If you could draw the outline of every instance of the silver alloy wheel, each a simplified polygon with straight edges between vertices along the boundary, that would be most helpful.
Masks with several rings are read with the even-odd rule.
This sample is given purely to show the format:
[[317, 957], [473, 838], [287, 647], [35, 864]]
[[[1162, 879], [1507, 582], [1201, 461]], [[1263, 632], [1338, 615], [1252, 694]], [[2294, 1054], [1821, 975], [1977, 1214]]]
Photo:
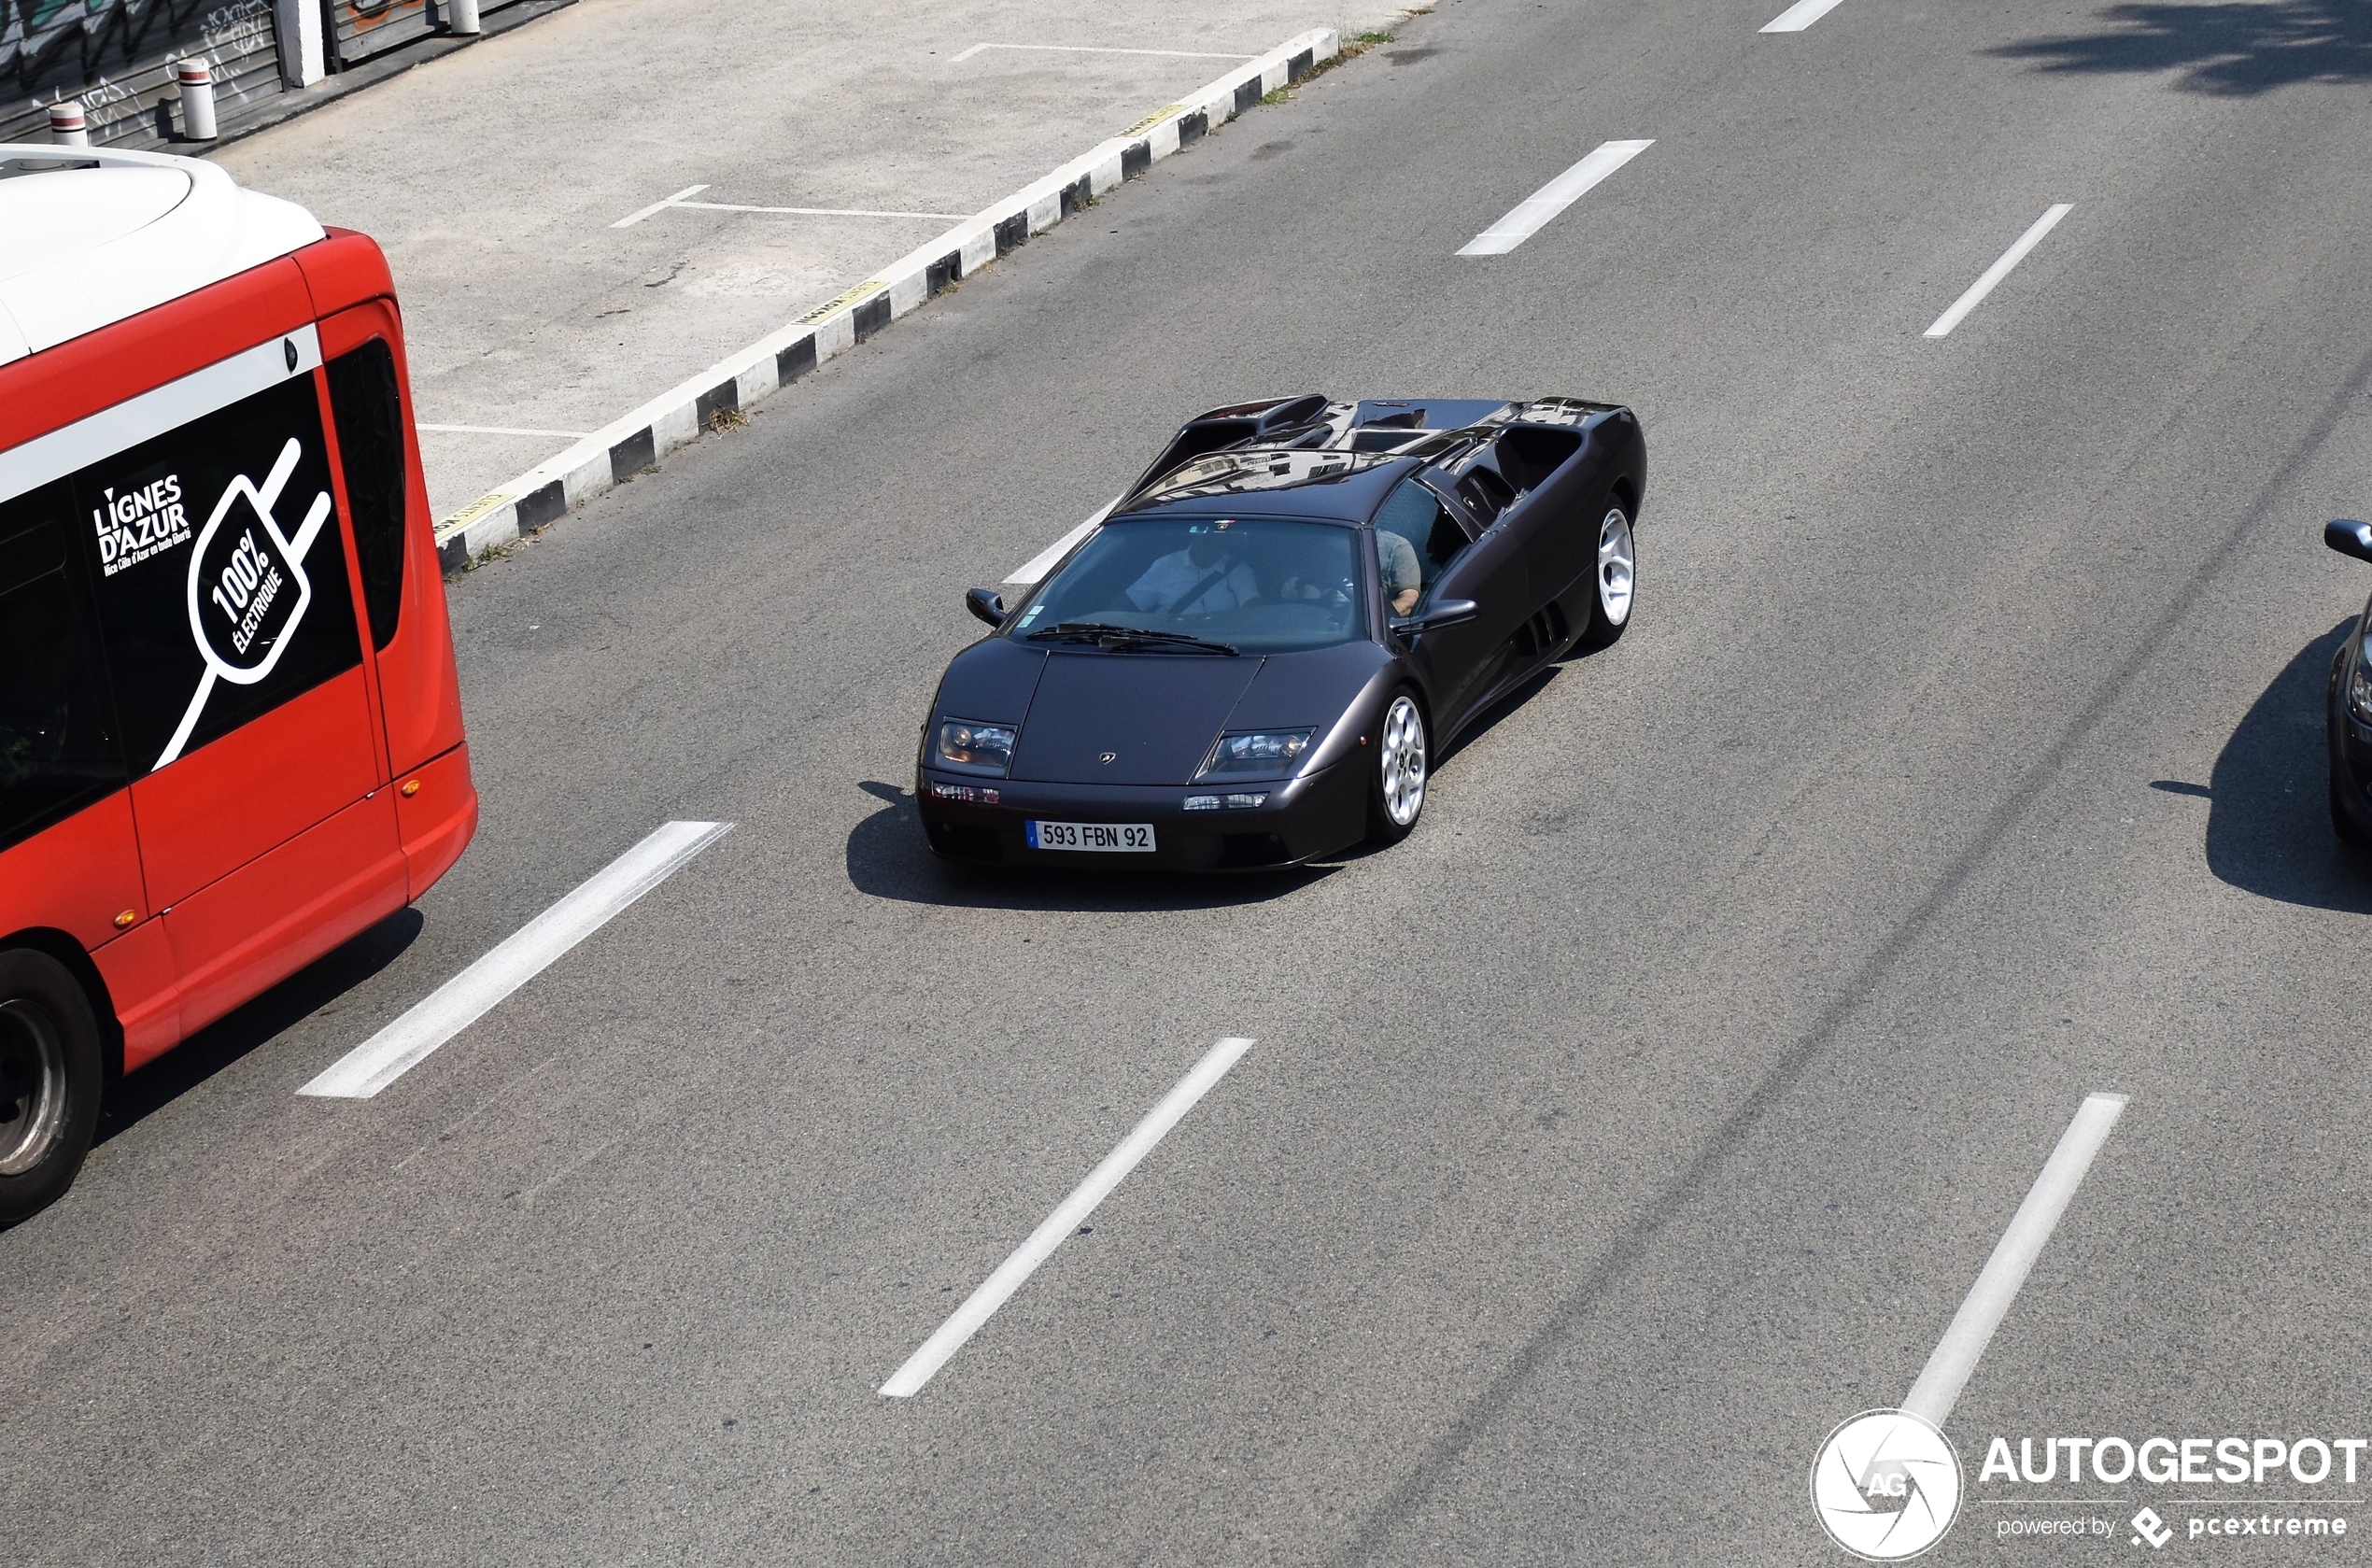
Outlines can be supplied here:
[[67, 1092], [64, 1049], [53, 1023], [36, 1004], [21, 998], [0, 1003], [0, 1177], [16, 1177], [35, 1168], [52, 1149], [63, 1126]]
[[1415, 822], [1422, 807], [1427, 777], [1427, 746], [1423, 719], [1412, 699], [1405, 694], [1395, 697], [1386, 713], [1382, 727], [1379, 764], [1383, 797], [1387, 812], [1395, 826], [1405, 829]]
[[1603, 520], [1597, 558], [1598, 594], [1602, 614], [1606, 624], [1617, 628], [1626, 624], [1632, 606], [1635, 582], [1635, 550], [1630, 519], [1620, 507], [1610, 510]]

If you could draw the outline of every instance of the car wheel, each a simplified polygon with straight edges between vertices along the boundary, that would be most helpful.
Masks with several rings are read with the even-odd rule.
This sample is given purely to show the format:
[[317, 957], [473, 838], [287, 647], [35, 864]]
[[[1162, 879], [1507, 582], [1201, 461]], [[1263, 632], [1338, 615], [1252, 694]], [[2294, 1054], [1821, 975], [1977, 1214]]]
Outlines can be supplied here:
[[0, 952], [0, 1225], [28, 1219], [63, 1194], [76, 1176], [94, 1133], [100, 1107], [101, 1077], [99, 1036], [89, 1000], [72, 975], [54, 958], [28, 948]]
[[2356, 645], [2355, 629], [2351, 626], [2337, 652], [2326, 693], [2326, 803], [2335, 836], [2342, 844], [2364, 845], [2368, 840], [2349, 811], [2346, 797], [2351, 785], [2341, 756], [2346, 730], [2345, 692], [2349, 660]]
[[1621, 638], [1631, 615], [1635, 599], [1636, 543], [1631, 518], [1620, 505], [1611, 506], [1600, 523], [1593, 591], [1589, 601], [1588, 622], [1575, 644], [1585, 651], [1606, 647]]
[[1377, 740], [1375, 770], [1371, 781], [1369, 820], [1370, 839], [1382, 843], [1397, 843], [1412, 831], [1421, 812], [1429, 777], [1430, 751], [1428, 727], [1422, 711], [1411, 692], [1402, 688], [1388, 702]]

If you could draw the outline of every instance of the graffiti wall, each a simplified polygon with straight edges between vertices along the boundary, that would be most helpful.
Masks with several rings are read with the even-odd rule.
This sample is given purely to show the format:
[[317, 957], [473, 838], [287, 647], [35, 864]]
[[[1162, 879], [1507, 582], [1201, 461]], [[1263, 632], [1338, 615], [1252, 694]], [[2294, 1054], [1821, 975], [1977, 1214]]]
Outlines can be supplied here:
[[172, 64], [180, 58], [204, 57], [213, 65], [219, 111], [227, 122], [241, 106], [283, 91], [272, 0], [0, 0], [0, 141], [48, 141], [46, 106], [61, 98], [78, 98], [85, 104], [92, 143], [139, 148], [162, 146], [178, 127]]
[[[333, 0], [331, 6], [332, 45], [340, 65], [344, 67], [431, 34], [438, 23], [437, 8], [428, 0]], [[496, 8], [481, 0], [481, 13]]]

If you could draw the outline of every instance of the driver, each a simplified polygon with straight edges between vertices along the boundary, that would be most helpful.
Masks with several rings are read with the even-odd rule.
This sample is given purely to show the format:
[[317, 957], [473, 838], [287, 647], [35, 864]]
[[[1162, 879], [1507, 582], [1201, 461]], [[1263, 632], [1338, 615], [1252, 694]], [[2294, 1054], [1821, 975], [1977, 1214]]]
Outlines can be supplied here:
[[1157, 558], [1125, 592], [1137, 610], [1173, 614], [1207, 614], [1241, 606], [1259, 597], [1257, 580], [1219, 532], [1193, 534], [1185, 548]]
[[1413, 544], [1400, 533], [1379, 528], [1375, 532], [1385, 595], [1394, 615], [1406, 615], [1413, 610], [1421, 595], [1422, 578], [1419, 558]]

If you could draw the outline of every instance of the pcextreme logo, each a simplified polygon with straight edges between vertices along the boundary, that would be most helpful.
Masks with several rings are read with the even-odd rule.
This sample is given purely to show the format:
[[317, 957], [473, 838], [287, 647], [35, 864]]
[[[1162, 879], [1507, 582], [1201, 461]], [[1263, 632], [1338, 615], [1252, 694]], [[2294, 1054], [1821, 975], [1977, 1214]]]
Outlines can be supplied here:
[[1962, 1495], [1962, 1476], [1957, 1455], [1939, 1430], [1922, 1418], [1899, 1409], [1875, 1409], [1850, 1418], [1832, 1431], [1816, 1454], [1810, 1479], [1811, 1499], [1825, 1530], [1841, 1547], [1868, 1561], [1898, 1561], [1920, 1555], [1941, 1538], [1956, 1517]]

